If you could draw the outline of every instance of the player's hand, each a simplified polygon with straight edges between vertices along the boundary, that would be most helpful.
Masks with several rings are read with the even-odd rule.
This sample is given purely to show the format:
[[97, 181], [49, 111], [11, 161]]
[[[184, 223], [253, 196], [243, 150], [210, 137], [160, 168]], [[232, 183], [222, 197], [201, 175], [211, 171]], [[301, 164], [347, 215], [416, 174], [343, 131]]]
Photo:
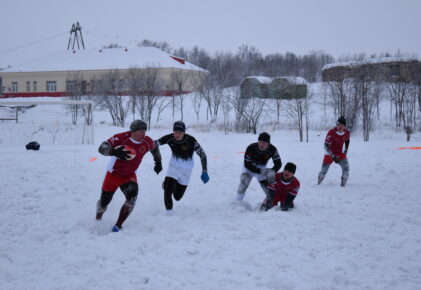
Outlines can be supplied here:
[[207, 172], [205, 171], [203, 171], [201, 175], [201, 178], [202, 182], [206, 184], [209, 180], [209, 177]]
[[114, 148], [111, 149], [110, 154], [111, 155], [117, 157], [119, 159], [124, 160], [128, 160], [129, 158], [129, 152], [126, 150], [125, 150], [124, 146], [121, 146], [116, 149]]
[[340, 160], [339, 156], [335, 155], [332, 157], [332, 159], [335, 163], [339, 163], [340, 161]]
[[162, 166], [161, 162], [156, 162], [154, 167], [154, 171], [157, 173], [155, 174], [159, 174], [162, 170]]

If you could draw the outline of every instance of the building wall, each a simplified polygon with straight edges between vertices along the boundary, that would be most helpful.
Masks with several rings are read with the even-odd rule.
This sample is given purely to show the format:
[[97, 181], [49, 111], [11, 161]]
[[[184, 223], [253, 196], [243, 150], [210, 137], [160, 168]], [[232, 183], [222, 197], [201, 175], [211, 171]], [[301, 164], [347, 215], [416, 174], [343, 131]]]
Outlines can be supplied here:
[[[62, 96], [67, 94], [66, 83], [70, 80], [85, 80], [87, 84], [87, 91], [90, 92], [90, 81], [95, 78], [108, 73], [113, 70], [91, 70], [87, 71], [58, 71], [36, 72], [0, 72], [0, 77], [2, 80], [2, 92], [4, 96]], [[199, 86], [207, 76], [208, 72], [204, 71], [185, 70], [181, 69], [167, 68], [159, 69], [159, 77], [162, 82], [162, 91], [178, 90], [178, 88], [174, 88], [174, 74], [177, 74], [179, 79], [183, 82], [182, 87], [182, 91], [186, 92], [197, 91]], [[47, 91], [47, 82], [56, 82], [56, 91]], [[130, 70], [126, 69], [117, 70], [123, 77]], [[13, 92], [13, 83], [17, 83], [17, 91]], [[34, 82], [36, 82], [36, 91], [34, 88]], [[26, 83], [29, 82], [29, 91]]]

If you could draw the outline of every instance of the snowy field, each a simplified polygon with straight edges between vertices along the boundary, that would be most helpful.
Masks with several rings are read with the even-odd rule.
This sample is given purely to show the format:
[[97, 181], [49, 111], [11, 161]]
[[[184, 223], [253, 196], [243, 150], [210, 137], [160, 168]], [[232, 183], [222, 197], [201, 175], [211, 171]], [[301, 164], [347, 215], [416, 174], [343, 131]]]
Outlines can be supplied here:
[[[381, 128], [370, 134], [370, 142], [362, 142], [361, 130], [352, 134], [349, 153], [350, 177], [346, 188], [339, 187], [341, 173], [339, 166], [333, 164], [322, 185], [315, 185], [323, 156], [323, 143], [327, 130], [310, 131], [310, 143], [298, 143], [298, 132], [285, 130], [271, 131], [273, 144], [278, 148], [283, 164], [290, 161], [298, 165], [296, 175], [301, 183], [301, 190], [295, 202], [296, 208], [288, 212], [273, 210], [258, 213], [255, 209], [265, 197], [257, 181], [253, 180], [242, 204], [234, 201], [246, 147], [257, 140], [257, 135], [232, 133], [226, 135], [219, 131], [204, 132], [206, 120], [192, 130], [196, 115], [186, 112], [187, 132], [196, 137], [207, 153], [210, 182], [205, 185], [200, 180], [200, 162], [195, 154], [195, 167], [187, 192], [181, 201], [174, 203], [175, 215], [165, 215], [162, 184], [170, 157], [169, 146], [161, 146], [164, 170], [157, 176], [153, 171], [153, 160], [150, 154], [146, 155], [138, 171], [140, 193], [135, 209], [124, 225], [124, 232], [110, 233], [124, 200], [122, 192], [117, 191], [102, 221], [95, 221], [95, 209], [109, 157], [98, 154], [96, 149], [102, 141], [125, 129], [110, 126], [108, 113], [96, 111], [94, 115], [95, 129], [95, 145], [53, 145], [41, 141], [41, 151], [27, 151], [24, 146], [0, 144], [1, 176], [0, 231], [0, 289], [248, 289], [421, 289], [421, 150], [396, 149], [400, 147], [421, 146], [421, 138], [418, 131], [408, 143], [404, 134]], [[165, 120], [158, 126], [154, 126], [147, 134], [155, 139], [171, 131], [171, 120]], [[312, 126], [331, 126], [322, 122], [320, 102], [315, 99], [311, 109]], [[390, 123], [387, 112], [378, 124]], [[281, 123], [286, 124], [290, 121], [284, 115]], [[386, 102], [384, 112], [390, 108]], [[164, 116], [172, 117], [168, 111]]]
[[[0, 289], [421, 289], [421, 194], [421, 150], [395, 150], [403, 146], [419, 146], [421, 140], [416, 136], [408, 144], [401, 133], [373, 133], [373, 141], [366, 143], [358, 133], [352, 136], [349, 155], [351, 172], [347, 188], [339, 187], [340, 167], [333, 165], [323, 184], [316, 187], [317, 174], [320, 168], [323, 153], [322, 146], [326, 132], [311, 132], [310, 143], [298, 143], [296, 133], [284, 131], [272, 132], [272, 143], [278, 148], [284, 164], [290, 160], [298, 165], [297, 175], [302, 185], [294, 210], [287, 212], [273, 210], [263, 213], [253, 210], [265, 196], [254, 179], [242, 205], [233, 201], [238, 184], [244, 151], [248, 144], [256, 141], [256, 135], [189, 132], [199, 140], [208, 155], [210, 182], [205, 185], [200, 181], [200, 163], [197, 157], [191, 181], [184, 198], [175, 204], [175, 215], [166, 217], [161, 186], [170, 156], [169, 146], [161, 147], [164, 169], [158, 177], [154, 172], [152, 156], [148, 153], [138, 171], [140, 193], [136, 207], [126, 222], [124, 232], [110, 233], [124, 199], [121, 192], [117, 191], [102, 222], [94, 221], [95, 210], [108, 158], [97, 154], [97, 144], [122, 129], [99, 125], [96, 129], [96, 145], [41, 145], [41, 151], [26, 151], [23, 146], [0, 146], [1, 175], [0, 232]], [[150, 130], [147, 134], [157, 139], [170, 130]]]

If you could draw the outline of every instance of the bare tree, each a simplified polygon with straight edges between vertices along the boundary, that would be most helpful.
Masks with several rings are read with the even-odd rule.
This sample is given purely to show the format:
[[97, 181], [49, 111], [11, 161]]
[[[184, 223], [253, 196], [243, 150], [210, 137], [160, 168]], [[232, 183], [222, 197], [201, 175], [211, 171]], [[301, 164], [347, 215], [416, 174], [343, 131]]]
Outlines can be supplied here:
[[156, 122], [158, 123], [160, 119], [160, 116], [165, 109], [171, 104], [171, 100], [168, 97], [164, 96], [160, 96], [158, 97], [157, 98], [156, 107], [157, 115]]
[[[184, 118], [184, 88], [186, 87], [186, 83], [189, 81], [190, 75], [184, 72], [185, 71], [176, 70], [178, 71], [173, 71], [171, 74], [171, 81], [173, 89], [173, 90], [177, 92], [177, 95], [179, 102], [178, 102], [182, 121]], [[175, 105], [174, 103], [173, 107], [174, 109]]]
[[[129, 107], [133, 116], [133, 120], [135, 120], [136, 108], [136, 104], [139, 100], [141, 93], [142, 80], [140, 79], [142, 78], [141, 69], [140, 69], [136, 67], [131, 67], [127, 72], [125, 75], [125, 80], [128, 91], [129, 97], [130, 95]], [[144, 106], [140, 106], [142, 107], [141, 112], [141, 118], [143, 118], [144, 114]]]
[[112, 70], [102, 74], [97, 78], [93, 80], [93, 90], [96, 96], [96, 101], [104, 106], [109, 112], [113, 121], [113, 125], [118, 126], [125, 127], [125, 121], [128, 111], [128, 107], [125, 108], [123, 98], [121, 95], [121, 91], [123, 90], [123, 84], [122, 75], [120, 71], [116, 70]]
[[288, 101], [286, 107], [286, 111], [289, 116], [294, 122], [297, 129], [299, 133], [300, 142], [304, 141], [303, 140], [303, 125], [304, 109], [303, 100], [301, 99], [294, 99]]
[[231, 102], [235, 109], [237, 114], [237, 127], [241, 132], [245, 131], [246, 133], [253, 132], [255, 135], [257, 132], [257, 128], [261, 117], [265, 109], [266, 100], [262, 98], [258, 98], [254, 97], [250, 98], [242, 98], [238, 95], [234, 95], [231, 100]]
[[332, 108], [333, 108], [335, 116], [344, 116], [347, 120], [347, 124], [348, 128], [352, 131], [355, 126], [356, 126], [360, 109], [360, 105], [361, 101], [360, 96], [356, 93], [354, 85], [353, 79], [346, 79], [341, 81], [335, 82], [328, 82], [327, 85], [329, 89], [330, 102], [329, 103]]
[[202, 101], [202, 97], [201, 96], [198, 92], [194, 92], [191, 96], [191, 100], [195, 114], [196, 114], [197, 121], [199, 121], [200, 111]]
[[148, 122], [148, 127], [152, 126], [151, 125], [151, 119], [153, 111], [156, 105], [158, 100], [157, 96], [158, 96], [161, 89], [162, 85], [161, 79], [159, 75], [159, 67], [150, 67], [141, 71], [141, 86], [143, 94], [138, 100], [141, 103], [137, 102], [138, 108], [143, 109], [144, 113], [143, 119]]

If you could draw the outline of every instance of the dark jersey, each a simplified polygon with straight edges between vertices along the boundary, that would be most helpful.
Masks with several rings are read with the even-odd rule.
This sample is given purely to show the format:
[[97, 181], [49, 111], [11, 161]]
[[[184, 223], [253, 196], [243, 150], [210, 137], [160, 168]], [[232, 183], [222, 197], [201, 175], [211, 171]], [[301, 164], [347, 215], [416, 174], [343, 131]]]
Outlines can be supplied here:
[[269, 143], [267, 150], [261, 151], [258, 146], [257, 142], [249, 145], [246, 150], [244, 158], [244, 166], [249, 170], [255, 173], [260, 173], [259, 167], [267, 164], [268, 160], [272, 158], [274, 165], [272, 168], [276, 173], [281, 167], [282, 165], [281, 159], [278, 152], [276, 147]]
[[172, 151], [172, 155], [175, 159], [179, 159], [187, 161], [193, 159], [193, 152], [196, 152], [200, 158], [202, 166], [202, 170], [207, 171], [207, 158], [205, 152], [197, 141], [193, 136], [184, 133], [183, 140], [177, 141], [172, 133], [162, 137], [156, 141], [158, 145], [162, 145], [167, 144], [169, 145]]

